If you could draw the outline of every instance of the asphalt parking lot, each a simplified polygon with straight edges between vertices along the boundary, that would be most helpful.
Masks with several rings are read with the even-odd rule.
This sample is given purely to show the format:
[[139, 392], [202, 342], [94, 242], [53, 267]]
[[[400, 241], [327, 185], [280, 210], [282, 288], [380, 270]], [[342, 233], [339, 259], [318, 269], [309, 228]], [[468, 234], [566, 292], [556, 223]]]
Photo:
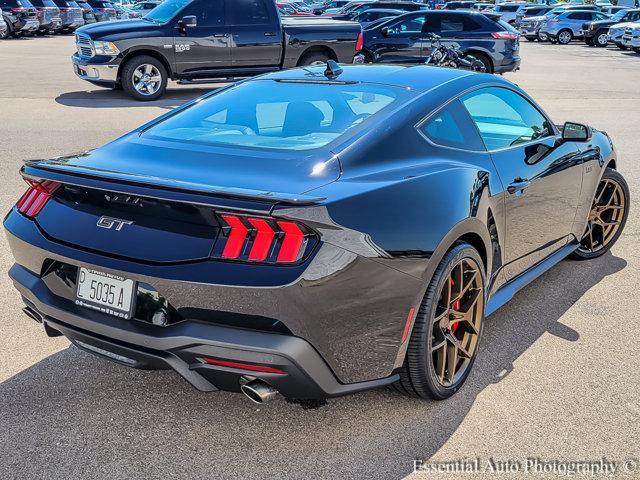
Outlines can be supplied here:
[[[619, 152], [618, 166], [628, 180], [632, 194], [631, 214], [624, 235], [609, 254], [592, 262], [564, 261], [517, 295], [513, 301], [488, 319], [478, 361], [465, 387], [451, 399], [437, 403], [409, 399], [383, 389], [334, 400], [319, 410], [304, 410], [280, 398], [259, 408], [238, 394], [200, 394], [173, 373], [132, 370], [98, 359], [73, 347], [63, 338], [47, 339], [40, 326], [23, 315], [21, 301], [4, 273], [0, 274], [0, 478], [371, 478], [454, 478], [441, 474], [413, 474], [413, 459], [448, 461], [476, 458], [524, 462], [528, 456], [545, 460], [621, 460], [640, 459], [640, 365], [638, 295], [640, 259], [640, 205], [637, 198], [640, 185], [640, 55], [611, 49], [596, 49], [577, 44], [564, 46], [522, 42], [523, 70], [508, 75], [542, 104], [558, 123], [573, 119], [608, 131]], [[72, 36], [1, 41], [0, 45], [0, 211], [7, 212], [26, 187], [17, 174], [22, 160], [74, 152], [98, 146], [211, 88], [172, 87], [164, 99], [150, 105], [129, 100], [123, 93], [99, 89], [74, 77], [69, 59], [74, 48]], [[6, 272], [13, 262], [3, 235], [0, 239], [0, 272]], [[640, 479], [640, 463], [617, 474]], [[526, 478], [520, 472], [511, 478]]]

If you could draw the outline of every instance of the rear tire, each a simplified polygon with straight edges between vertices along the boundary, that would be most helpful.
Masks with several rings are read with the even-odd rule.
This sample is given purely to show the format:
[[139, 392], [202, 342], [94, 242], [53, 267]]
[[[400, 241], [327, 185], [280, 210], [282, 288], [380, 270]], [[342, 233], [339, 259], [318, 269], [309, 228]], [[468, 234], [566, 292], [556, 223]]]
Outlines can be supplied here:
[[616, 43], [617, 48], [621, 49], [619, 50], [625, 50], [625, 52], [628, 48], [628, 47], [620, 43]]
[[494, 73], [493, 64], [490, 58], [486, 55], [485, 54], [474, 51], [473, 51], [468, 53], [474, 57], [478, 60], [483, 64], [485, 69], [484, 72], [489, 73]]
[[[140, 55], [133, 58], [128, 61], [123, 68], [120, 75], [120, 82], [124, 91], [137, 101], [152, 101], [161, 97], [165, 92], [168, 79], [167, 71], [162, 63], [154, 57], [144, 55]], [[151, 73], [145, 73], [149, 78], [139, 76], [146, 71]]]
[[525, 36], [526, 40], [530, 42], [532, 42], [536, 40], [538, 38], [535, 36]]
[[311, 52], [302, 56], [298, 63], [298, 66], [308, 66], [326, 64], [327, 61], [331, 59], [326, 53], [320, 52]]
[[632, 50], [636, 53], [640, 53], [640, 48], [638, 47], [632, 47]]
[[[485, 277], [482, 259], [474, 247], [464, 242], [459, 242], [452, 247], [439, 264], [430, 282], [415, 319], [403, 366], [400, 371], [400, 380], [394, 383], [395, 389], [402, 393], [427, 399], [443, 400], [449, 397], [459, 390], [466, 380], [475, 360], [484, 322], [485, 284]], [[465, 320], [452, 321], [456, 314], [470, 315], [466, 318], [473, 318], [473, 326]], [[447, 339], [455, 339], [465, 350], [459, 350]], [[456, 296], [460, 296], [460, 300], [451, 302]], [[439, 337], [444, 332], [446, 337]], [[453, 363], [453, 369], [448, 368]]]

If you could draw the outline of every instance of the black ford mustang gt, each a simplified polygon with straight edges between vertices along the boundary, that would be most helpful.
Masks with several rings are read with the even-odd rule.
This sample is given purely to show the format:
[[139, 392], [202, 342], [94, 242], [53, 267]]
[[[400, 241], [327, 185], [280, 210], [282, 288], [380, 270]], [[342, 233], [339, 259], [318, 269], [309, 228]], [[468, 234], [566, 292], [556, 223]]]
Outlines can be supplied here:
[[27, 162], [20, 172], [30, 187], [3, 221], [16, 263], [9, 272], [26, 305], [25, 313], [43, 324], [48, 335], [65, 335], [79, 347], [122, 364], [140, 368], [172, 368], [199, 390], [241, 391], [259, 403], [279, 392], [290, 399], [323, 399], [390, 384], [411, 395], [439, 399], [452, 395], [466, 380], [476, 356], [485, 317], [507, 302], [515, 292], [565, 257], [588, 259], [604, 254], [620, 236], [629, 210], [629, 187], [616, 169], [616, 153], [607, 134], [570, 122], [559, 128], [520, 88], [497, 76], [423, 66], [344, 66], [332, 65], [283, 71], [235, 84], [193, 101], [96, 150], [74, 156]]

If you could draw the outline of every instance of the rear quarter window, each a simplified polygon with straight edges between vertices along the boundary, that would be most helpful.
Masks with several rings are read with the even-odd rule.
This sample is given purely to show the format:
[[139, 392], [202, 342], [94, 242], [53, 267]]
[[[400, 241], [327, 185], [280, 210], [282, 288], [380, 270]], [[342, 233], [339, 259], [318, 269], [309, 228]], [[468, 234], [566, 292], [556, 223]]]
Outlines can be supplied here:
[[457, 99], [455, 100], [425, 121], [419, 128], [423, 135], [429, 139], [434, 144], [447, 147], [473, 151], [485, 151], [484, 144], [477, 130], [467, 112]]

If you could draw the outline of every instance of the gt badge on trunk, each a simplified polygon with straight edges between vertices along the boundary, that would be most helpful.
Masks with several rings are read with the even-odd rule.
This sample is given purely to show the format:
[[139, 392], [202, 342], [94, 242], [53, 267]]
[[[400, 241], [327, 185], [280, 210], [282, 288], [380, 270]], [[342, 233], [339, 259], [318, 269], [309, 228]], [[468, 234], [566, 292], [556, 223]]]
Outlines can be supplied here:
[[114, 229], [119, 232], [125, 225], [130, 225], [134, 223], [133, 221], [124, 220], [106, 216], [101, 216], [96, 225], [101, 228], [110, 229]]

